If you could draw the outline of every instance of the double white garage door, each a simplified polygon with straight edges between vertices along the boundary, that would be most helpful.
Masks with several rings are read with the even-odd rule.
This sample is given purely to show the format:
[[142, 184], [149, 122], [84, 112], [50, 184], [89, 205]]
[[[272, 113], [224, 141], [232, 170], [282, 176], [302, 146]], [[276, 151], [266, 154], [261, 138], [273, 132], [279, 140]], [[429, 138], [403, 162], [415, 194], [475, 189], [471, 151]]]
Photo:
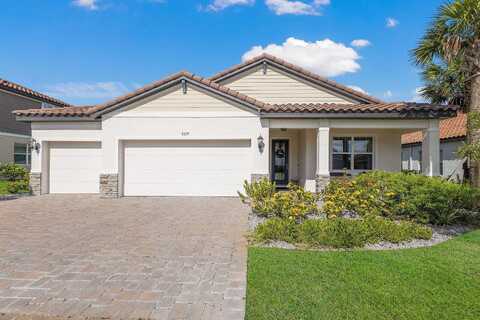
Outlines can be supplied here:
[[[238, 190], [242, 190], [243, 181], [249, 177], [251, 171], [250, 140], [205, 140], [201, 141], [130, 141], [124, 143], [123, 178], [124, 196], [235, 196]], [[81, 143], [53, 144], [50, 150], [50, 193], [99, 193], [99, 176], [102, 172], [101, 151], [100, 145]]]

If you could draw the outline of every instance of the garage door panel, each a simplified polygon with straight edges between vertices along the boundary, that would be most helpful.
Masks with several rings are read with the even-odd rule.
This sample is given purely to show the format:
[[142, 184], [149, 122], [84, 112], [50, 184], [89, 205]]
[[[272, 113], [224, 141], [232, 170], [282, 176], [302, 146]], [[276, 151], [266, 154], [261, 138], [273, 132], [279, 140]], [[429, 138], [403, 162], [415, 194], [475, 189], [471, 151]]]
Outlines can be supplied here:
[[124, 194], [130, 196], [235, 196], [237, 191], [242, 189], [243, 180], [248, 178], [251, 164], [250, 149], [250, 140], [228, 140], [216, 141], [185, 141], [127, 142], [125, 146], [125, 171]]
[[49, 169], [50, 193], [99, 193], [99, 178], [102, 166], [101, 151], [101, 147], [100, 143], [92, 142], [63, 142], [61, 143], [52, 143], [50, 146], [50, 167]]

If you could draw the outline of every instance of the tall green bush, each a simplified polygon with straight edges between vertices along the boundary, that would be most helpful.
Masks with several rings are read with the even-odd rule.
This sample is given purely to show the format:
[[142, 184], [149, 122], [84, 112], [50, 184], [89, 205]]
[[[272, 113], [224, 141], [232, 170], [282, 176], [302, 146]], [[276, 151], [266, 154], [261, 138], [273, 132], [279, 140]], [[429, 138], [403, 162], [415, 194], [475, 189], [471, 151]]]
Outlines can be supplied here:
[[333, 217], [340, 215], [343, 211], [352, 211], [362, 216], [370, 215], [387, 217], [393, 219], [410, 219], [422, 223], [430, 223], [440, 225], [469, 222], [479, 209], [480, 191], [465, 184], [459, 184], [437, 177], [428, 177], [421, 175], [405, 173], [392, 173], [380, 171], [374, 171], [362, 174], [350, 180], [344, 179], [332, 181], [322, 194], [324, 205], [322, 209], [328, 216]]

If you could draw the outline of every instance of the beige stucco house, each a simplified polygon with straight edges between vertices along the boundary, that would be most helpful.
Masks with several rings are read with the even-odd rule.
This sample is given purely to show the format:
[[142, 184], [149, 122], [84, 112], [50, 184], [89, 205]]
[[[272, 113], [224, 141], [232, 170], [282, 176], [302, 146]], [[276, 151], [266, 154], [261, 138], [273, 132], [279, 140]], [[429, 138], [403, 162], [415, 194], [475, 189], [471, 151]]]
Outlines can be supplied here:
[[15, 83], [0, 78], [0, 163], [14, 163], [30, 167], [29, 145], [31, 140], [31, 128], [30, 124], [26, 123], [17, 122], [12, 111], [18, 109], [38, 109], [42, 108], [55, 107], [55, 108], [69, 106], [65, 103]]
[[132, 93], [101, 105], [39, 110], [20, 110], [16, 112], [17, 120], [30, 123], [33, 137], [39, 144], [38, 150], [32, 154], [32, 188], [37, 193], [99, 193], [106, 197], [131, 196], [234, 196], [242, 187], [243, 181], [269, 177], [280, 186], [294, 180], [312, 191], [321, 189], [332, 176], [347, 172], [352, 174], [375, 169], [394, 171], [401, 170], [401, 134], [421, 130], [423, 141], [424, 173], [431, 176], [439, 174], [439, 119], [456, 116], [456, 107], [410, 103], [385, 103], [375, 98], [353, 90], [269, 55], [263, 55], [222, 72], [208, 79], [182, 72], [142, 88]]

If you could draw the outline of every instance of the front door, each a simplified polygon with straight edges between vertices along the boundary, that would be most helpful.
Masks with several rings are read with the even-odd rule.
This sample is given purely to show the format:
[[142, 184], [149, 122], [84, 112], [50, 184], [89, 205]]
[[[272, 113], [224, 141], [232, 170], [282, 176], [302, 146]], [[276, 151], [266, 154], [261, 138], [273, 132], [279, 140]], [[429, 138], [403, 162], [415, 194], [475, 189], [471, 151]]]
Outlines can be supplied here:
[[282, 187], [286, 186], [289, 181], [288, 167], [289, 161], [289, 140], [272, 140], [272, 175], [271, 179], [275, 182], [277, 186]]

